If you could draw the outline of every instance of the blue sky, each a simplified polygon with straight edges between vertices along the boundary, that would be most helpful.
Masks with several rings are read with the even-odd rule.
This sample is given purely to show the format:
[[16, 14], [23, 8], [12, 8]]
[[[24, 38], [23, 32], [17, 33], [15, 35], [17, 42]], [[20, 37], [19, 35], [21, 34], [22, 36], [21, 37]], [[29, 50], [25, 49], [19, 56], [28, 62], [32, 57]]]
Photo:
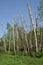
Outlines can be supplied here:
[[[19, 12], [17, 11], [20, 10], [22, 14], [23, 17], [26, 18], [26, 21], [29, 27], [30, 23], [30, 17], [28, 11], [26, 0], [0, 0], [0, 37], [4, 34], [2, 32], [2, 28], [1, 24], [3, 23], [4, 27], [4, 31], [6, 32], [6, 26], [8, 21], [10, 24], [11, 24], [13, 20], [14, 16], [16, 19], [16, 20], [20, 26]], [[39, 5], [39, 1], [41, 0], [28, 0], [28, 1], [30, 4], [31, 9], [34, 21], [35, 21], [35, 14], [37, 11], [37, 6]]]

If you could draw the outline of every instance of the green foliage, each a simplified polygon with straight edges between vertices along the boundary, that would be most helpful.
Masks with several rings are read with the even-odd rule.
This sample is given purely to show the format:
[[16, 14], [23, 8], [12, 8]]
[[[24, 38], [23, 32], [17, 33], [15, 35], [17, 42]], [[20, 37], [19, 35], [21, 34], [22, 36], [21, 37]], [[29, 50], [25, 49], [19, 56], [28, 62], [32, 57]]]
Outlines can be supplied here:
[[39, 59], [40, 58], [35, 58], [27, 56], [21, 56], [17, 55], [13, 56], [15, 55], [5, 54], [0, 54], [0, 65], [43, 65], [43, 57]]
[[38, 9], [39, 20], [43, 21], [43, 0], [40, 0], [40, 3]]
[[[27, 54], [25, 53], [25, 51], [24, 51], [24, 44], [27, 51], [28, 51], [27, 49], [27, 46], [26, 46], [25, 34], [24, 34], [24, 30], [21, 27], [19, 27], [18, 32], [19, 33], [19, 39], [17, 40], [16, 29], [14, 30], [15, 33], [14, 33], [15, 38], [14, 39], [15, 40], [15, 48], [16, 48], [16, 51], [18, 55], [22, 56], [23, 54], [25, 56], [27, 55], [27, 56], [30, 55], [32, 56], [35, 57], [36, 55], [37, 57], [41, 57], [41, 53], [38, 52], [38, 53], [35, 54], [35, 36], [34, 36], [34, 31], [32, 30], [32, 31], [30, 31], [29, 33], [26, 34], [28, 39], [28, 45], [29, 45], [30, 42], [29, 41], [30, 40], [30, 34], [31, 34], [31, 43], [32, 43], [32, 49], [31, 46], [28, 46], [29, 47], [29, 52], [30, 52], [30, 54], [27, 52]], [[12, 34], [13, 31], [12, 31], [12, 26], [10, 24], [7, 24], [7, 30], [8, 31], [7, 34], [5, 35], [6, 49], [7, 49], [7, 52], [9, 50], [9, 41], [10, 41], [10, 51], [12, 52], [10, 54], [14, 55], [14, 50], [13, 49], [14, 49], [14, 46], [13, 46], [13, 35]], [[39, 40], [39, 44], [42, 44], [43, 45], [42, 43], [43, 43], [42, 40], [43, 40], [43, 27], [39, 28], [39, 32], [40, 32], [40, 40]], [[19, 51], [17, 52], [17, 42], [19, 47]], [[10, 32], [11, 32], [11, 39], [10, 39]], [[16, 28], [16, 25], [13, 27]], [[23, 38], [22, 38], [22, 35], [23, 35]], [[2, 37], [3, 38], [3, 37]], [[42, 40], [41, 40], [42, 39]], [[2, 41], [1, 41], [2, 42]], [[42, 47], [43, 47], [43, 46]], [[24, 52], [23, 51], [24, 51]]]
[[37, 58], [39, 58], [43, 55], [42, 54], [41, 52], [37, 52], [36, 55]]

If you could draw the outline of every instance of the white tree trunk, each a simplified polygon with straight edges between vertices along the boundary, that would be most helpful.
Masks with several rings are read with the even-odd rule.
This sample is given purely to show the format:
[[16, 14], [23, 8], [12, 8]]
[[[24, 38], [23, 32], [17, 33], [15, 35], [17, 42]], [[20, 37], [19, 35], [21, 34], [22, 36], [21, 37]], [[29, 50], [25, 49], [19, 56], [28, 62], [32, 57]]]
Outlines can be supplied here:
[[36, 32], [34, 26], [34, 22], [32, 17], [32, 13], [31, 12], [29, 3], [27, 2], [28, 9], [30, 16], [31, 23], [34, 33], [35, 39], [36, 51], [37, 53], [38, 51], [37, 39]]

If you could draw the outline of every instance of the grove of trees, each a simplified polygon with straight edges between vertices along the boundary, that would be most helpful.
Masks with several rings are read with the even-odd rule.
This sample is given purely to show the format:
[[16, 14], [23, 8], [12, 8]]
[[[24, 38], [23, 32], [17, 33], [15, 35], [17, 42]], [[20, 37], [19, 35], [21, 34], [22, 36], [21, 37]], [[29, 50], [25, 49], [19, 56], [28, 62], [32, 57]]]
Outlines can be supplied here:
[[43, 25], [41, 28], [39, 24], [40, 22], [39, 21], [40, 19], [43, 23], [43, 0], [41, 0], [41, 1], [38, 8], [38, 14], [35, 15], [36, 24], [36, 28], [34, 27], [34, 23], [33, 19], [32, 14], [29, 3], [27, 1], [27, 6], [30, 18], [30, 30], [31, 31], [27, 32], [28, 29], [27, 28], [26, 20], [24, 20], [20, 12], [19, 14], [21, 25], [21, 26], [18, 25], [16, 20], [15, 19], [14, 17], [14, 22], [13, 20], [12, 25], [9, 23], [7, 23], [7, 28], [6, 26], [7, 30], [7, 33], [5, 33], [5, 31], [3, 29], [4, 27], [2, 23], [2, 27], [3, 35], [1, 39], [0, 37], [0, 52], [3, 51], [6, 53], [10, 52], [8, 53], [13, 52], [15, 54], [18, 52], [20, 52], [24, 54], [25, 55], [31, 55], [31, 56], [35, 54], [36, 56], [41, 55], [39, 54], [43, 52]]

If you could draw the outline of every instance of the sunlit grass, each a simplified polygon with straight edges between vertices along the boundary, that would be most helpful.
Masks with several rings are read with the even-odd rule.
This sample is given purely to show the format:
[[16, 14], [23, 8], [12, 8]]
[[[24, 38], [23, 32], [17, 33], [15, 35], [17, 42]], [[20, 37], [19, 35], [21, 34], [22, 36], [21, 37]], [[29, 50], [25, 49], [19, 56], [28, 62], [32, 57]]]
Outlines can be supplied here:
[[0, 65], [43, 65], [43, 57], [41, 58], [35, 58], [28, 56], [22, 56], [16, 55], [4, 54], [0, 54]]

